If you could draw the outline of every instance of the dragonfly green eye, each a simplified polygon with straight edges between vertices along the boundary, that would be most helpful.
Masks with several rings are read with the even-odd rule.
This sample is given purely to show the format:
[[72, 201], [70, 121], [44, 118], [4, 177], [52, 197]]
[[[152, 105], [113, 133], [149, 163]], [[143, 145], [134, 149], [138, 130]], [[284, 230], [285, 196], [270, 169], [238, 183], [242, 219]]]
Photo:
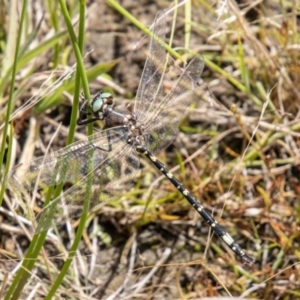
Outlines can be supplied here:
[[113, 99], [111, 94], [109, 93], [101, 93], [94, 101], [92, 105], [93, 112], [97, 112], [101, 110], [104, 104], [111, 104], [113, 103], [112, 99]]
[[109, 93], [105, 92], [103, 93], [99, 96], [103, 99], [107, 99], [107, 101], [105, 101], [109, 104], [113, 103], [112, 102], [112, 95]]

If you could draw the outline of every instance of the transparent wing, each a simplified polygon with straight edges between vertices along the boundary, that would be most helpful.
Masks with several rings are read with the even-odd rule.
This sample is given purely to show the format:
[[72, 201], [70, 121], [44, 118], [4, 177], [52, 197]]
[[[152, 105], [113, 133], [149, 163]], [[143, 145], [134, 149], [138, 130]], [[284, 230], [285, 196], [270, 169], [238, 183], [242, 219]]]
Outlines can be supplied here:
[[[62, 182], [67, 182], [74, 183], [78, 181], [78, 177], [82, 177], [86, 172], [86, 159], [91, 151], [94, 153], [95, 165], [106, 159], [109, 154], [111, 146], [115, 142], [122, 138], [124, 131], [122, 129], [115, 128], [115, 130], [109, 130], [98, 132], [91, 136], [87, 140], [79, 141], [48, 155], [34, 159], [16, 166], [8, 175], [7, 182], [10, 188], [15, 191], [21, 191], [22, 189], [29, 190], [33, 189], [38, 178], [38, 188], [43, 188], [56, 185]], [[65, 173], [65, 177], [61, 175]]]
[[153, 101], [159, 101], [161, 98], [162, 80], [164, 72], [166, 61], [166, 51], [156, 38], [157, 37], [164, 41], [166, 33], [166, 17], [164, 11], [159, 11], [156, 16], [154, 23], [153, 34], [149, 45], [148, 54], [139, 85], [136, 97], [134, 111], [138, 118], [138, 119], [143, 120], [144, 118], [151, 109]]
[[[129, 144], [124, 143], [124, 131], [123, 127], [115, 127], [117, 128], [108, 129], [94, 134], [89, 140], [77, 142], [47, 156], [35, 159], [25, 164], [20, 165], [13, 170], [9, 175], [6, 182], [11, 190], [21, 193], [25, 189], [29, 190], [33, 188], [36, 182], [40, 188], [56, 185], [62, 182], [71, 183], [72, 187], [67, 190], [60, 196], [52, 201], [42, 212], [38, 218], [38, 225], [35, 234], [50, 228], [53, 219], [58, 225], [67, 219], [77, 217], [87, 209], [84, 205], [84, 201], [86, 197], [88, 179], [91, 184], [90, 195], [90, 209], [104, 201], [107, 202], [121, 193], [132, 185], [132, 182], [139, 167], [139, 159]], [[22, 175], [21, 171], [25, 171], [28, 170]]]
[[[97, 205], [107, 203], [121, 194], [133, 184], [139, 164], [138, 158], [129, 145], [124, 147], [124, 143], [119, 141], [115, 147], [114, 154], [109, 157], [94, 170], [83, 178], [60, 196], [50, 203], [37, 218], [38, 225], [35, 231], [36, 234], [49, 229], [53, 220], [58, 224], [64, 223], [67, 219], [79, 217], [82, 213], [86, 213]], [[87, 208], [85, 200], [87, 196], [90, 202], [90, 206]], [[88, 186], [88, 181], [91, 183], [90, 190]], [[119, 155], [121, 155], [121, 159], [118, 159]]]
[[147, 115], [147, 119], [144, 121], [145, 129], [144, 131], [147, 145], [152, 152], [157, 152], [166, 147], [173, 141], [178, 131], [178, 124], [182, 117], [187, 106], [192, 102], [195, 97], [195, 89], [199, 86], [202, 72], [204, 66], [204, 62], [201, 56], [195, 56], [186, 67], [171, 90], [162, 101], [155, 104], [152, 108], [152, 112]]

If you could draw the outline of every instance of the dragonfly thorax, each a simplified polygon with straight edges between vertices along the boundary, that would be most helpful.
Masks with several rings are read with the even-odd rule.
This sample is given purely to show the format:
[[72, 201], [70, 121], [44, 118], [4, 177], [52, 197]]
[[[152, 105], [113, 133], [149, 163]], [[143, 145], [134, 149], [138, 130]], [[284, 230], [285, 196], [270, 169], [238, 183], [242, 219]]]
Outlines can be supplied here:
[[104, 128], [110, 128], [118, 126], [124, 126], [125, 128], [129, 128], [128, 126], [135, 123], [131, 114], [126, 108], [120, 107], [106, 107], [101, 112], [103, 116], [102, 120], [103, 120], [105, 125]]
[[132, 118], [129, 123], [127, 128], [128, 132], [127, 143], [131, 145], [137, 146], [145, 143], [145, 139], [143, 134], [144, 132], [144, 125], [137, 122], [136, 117], [135, 115], [132, 115]]

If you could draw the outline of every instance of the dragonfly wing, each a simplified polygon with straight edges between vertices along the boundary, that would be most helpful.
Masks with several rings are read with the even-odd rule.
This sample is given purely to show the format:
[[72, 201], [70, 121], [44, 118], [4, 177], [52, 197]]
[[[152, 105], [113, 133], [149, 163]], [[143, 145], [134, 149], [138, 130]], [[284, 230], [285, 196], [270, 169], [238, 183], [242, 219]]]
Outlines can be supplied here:
[[90, 153], [94, 153], [95, 162], [93, 163], [96, 165], [105, 159], [109, 154], [111, 146], [116, 140], [122, 139], [123, 129], [119, 130], [117, 128], [114, 130], [106, 130], [96, 133], [85, 140], [76, 142], [59, 150], [49, 154], [18, 165], [14, 167], [7, 177], [7, 184], [10, 189], [16, 192], [24, 190], [33, 190], [36, 184], [38, 188], [43, 188], [56, 185], [62, 182], [76, 183], [84, 175], [85, 171], [86, 160]]
[[[36, 234], [49, 228], [53, 219], [59, 224], [65, 221], [67, 218], [79, 216], [85, 210], [84, 206], [87, 190], [87, 183], [91, 182], [90, 208], [94, 207], [102, 201], [106, 202], [115, 197], [131, 186], [136, 173], [139, 168], [139, 159], [129, 144], [125, 143], [126, 139], [126, 135], [123, 126], [109, 129], [96, 133], [87, 140], [78, 142], [66, 147], [47, 156], [35, 159], [27, 163], [17, 166], [9, 175], [7, 182], [9, 188], [18, 193], [22, 193], [24, 190], [32, 190], [36, 183], [39, 188], [56, 185], [62, 182], [71, 183], [72, 187], [67, 190], [61, 195], [44, 208], [38, 218], [38, 224]], [[27, 173], [20, 174], [27, 170]]]
[[[158, 101], [161, 96], [162, 84], [162, 80], [165, 69], [166, 59], [166, 51], [164, 48], [162, 43], [164, 42], [166, 33], [166, 17], [164, 11], [159, 11], [156, 16], [154, 23], [153, 34], [149, 46], [147, 58], [144, 67], [141, 79], [139, 85], [136, 97], [134, 111], [139, 119], [143, 120], [145, 116], [149, 110], [154, 100]], [[161, 40], [159, 41], [157, 40], [157, 36]]]
[[[37, 227], [35, 231], [36, 234], [49, 229], [53, 220], [58, 226], [71, 218], [79, 217], [82, 213], [86, 213], [94, 207], [99, 205], [104, 204], [120, 195], [125, 190], [132, 186], [134, 180], [140, 163], [138, 158], [130, 145], [124, 145], [124, 142], [120, 141], [114, 145], [114, 149], [109, 156], [79, 181], [44, 208], [37, 219]], [[89, 207], [85, 204], [87, 196], [90, 204]]]
[[178, 131], [178, 123], [183, 117], [184, 112], [187, 106], [194, 100], [196, 95], [195, 90], [200, 84], [201, 75], [204, 67], [204, 62], [201, 56], [195, 56], [183, 71], [175, 84], [163, 100], [154, 107], [151, 113], [147, 116], [147, 120], [145, 122], [145, 135], [149, 149], [154, 152], [157, 152], [166, 147], [173, 141]]

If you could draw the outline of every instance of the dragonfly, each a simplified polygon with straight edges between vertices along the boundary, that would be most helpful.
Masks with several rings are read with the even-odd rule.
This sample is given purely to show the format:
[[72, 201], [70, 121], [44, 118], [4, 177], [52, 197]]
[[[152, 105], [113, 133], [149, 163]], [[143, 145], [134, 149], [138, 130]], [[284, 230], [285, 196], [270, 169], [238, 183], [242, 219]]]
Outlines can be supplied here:
[[79, 113], [78, 126], [101, 120], [104, 125], [101, 131], [96, 132], [83, 141], [78, 141], [57, 151], [21, 164], [15, 167], [8, 176], [8, 184], [11, 189], [17, 192], [32, 190], [36, 184], [41, 188], [58, 185], [65, 182], [73, 185], [42, 210], [37, 222], [36, 234], [49, 229], [54, 221], [59, 224], [70, 218], [79, 217], [83, 212], [87, 212], [83, 202], [86, 196], [86, 186], [90, 183], [90, 205], [89, 210], [100, 203], [106, 203], [122, 194], [132, 186], [140, 166], [140, 156], [143, 155], [150, 160], [157, 169], [173, 184], [217, 235], [245, 264], [251, 265], [254, 261], [234, 240], [230, 235], [212, 216], [203, 206], [164, 165], [155, 154], [172, 143], [178, 132], [178, 125], [188, 105], [197, 98], [196, 91], [200, 84], [204, 61], [200, 55], [195, 55], [188, 65], [183, 69], [176, 83], [165, 96], [162, 92], [162, 84], [167, 64], [167, 53], [164, 47], [164, 42], [166, 34], [166, 17], [164, 11], [159, 11], [156, 16], [145, 65], [139, 85], [132, 110], [125, 106], [115, 106], [112, 95], [101, 91], [93, 98], [90, 104], [85, 100], [80, 109]]

